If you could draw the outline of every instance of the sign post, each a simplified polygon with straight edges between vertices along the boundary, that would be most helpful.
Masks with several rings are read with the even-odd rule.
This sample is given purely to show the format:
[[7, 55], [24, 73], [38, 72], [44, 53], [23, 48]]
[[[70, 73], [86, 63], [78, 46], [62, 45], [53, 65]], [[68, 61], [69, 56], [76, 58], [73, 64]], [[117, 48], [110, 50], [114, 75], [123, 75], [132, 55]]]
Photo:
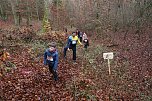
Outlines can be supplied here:
[[113, 52], [108, 52], [110, 53], [103, 53], [103, 58], [108, 60], [108, 64], [109, 72], [109, 76], [111, 74], [110, 61], [110, 59], [113, 59], [114, 55], [113, 56]]

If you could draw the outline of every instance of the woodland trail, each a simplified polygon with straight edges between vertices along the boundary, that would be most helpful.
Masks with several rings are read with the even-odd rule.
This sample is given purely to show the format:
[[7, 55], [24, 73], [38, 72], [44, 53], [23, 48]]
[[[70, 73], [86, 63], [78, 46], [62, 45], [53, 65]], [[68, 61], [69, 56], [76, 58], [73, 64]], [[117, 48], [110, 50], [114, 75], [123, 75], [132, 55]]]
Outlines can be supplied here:
[[[67, 52], [68, 58], [64, 60], [62, 53], [63, 49], [61, 47], [59, 50], [59, 58], [58, 71], [59, 79], [58, 81], [54, 81], [52, 76], [53, 75], [49, 73], [48, 68], [48, 67], [43, 64], [43, 55], [42, 55], [37, 58], [33, 58], [30, 53], [29, 50], [28, 46], [24, 47], [16, 48], [12, 51], [11, 56], [12, 57], [10, 61], [14, 64], [15, 64], [15, 68], [7, 72], [3, 72], [0, 78], [0, 85], [1, 90], [0, 97], [2, 101], [8, 101], [12, 100], [19, 101], [19, 100], [24, 101], [50, 101], [69, 101], [74, 100], [75, 86], [77, 84], [73, 84], [80, 81], [84, 79], [83, 78], [81, 74], [81, 61], [82, 57], [78, 57], [77, 62], [76, 64], [73, 63], [72, 58], [72, 51]], [[78, 54], [80, 53], [82, 52], [78, 52]]]

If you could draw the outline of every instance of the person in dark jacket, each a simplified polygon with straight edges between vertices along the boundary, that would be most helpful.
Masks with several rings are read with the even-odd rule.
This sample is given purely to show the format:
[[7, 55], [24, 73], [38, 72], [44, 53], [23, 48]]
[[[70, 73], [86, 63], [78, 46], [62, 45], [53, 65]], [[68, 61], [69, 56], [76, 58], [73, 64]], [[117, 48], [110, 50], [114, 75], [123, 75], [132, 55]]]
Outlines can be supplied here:
[[58, 63], [58, 52], [56, 48], [56, 43], [54, 42], [52, 42], [48, 44], [49, 48], [47, 49], [46, 50], [44, 54], [44, 65], [48, 65], [50, 73], [52, 73], [55, 81], [59, 80], [58, 79], [57, 71]]
[[76, 34], [80, 40], [80, 32], [77, 28], [76, 33]]
[[67, 50], [72, 49], [73, 53], [73, 61], [76, 62], [76, 49], [77, 41], [81, 46], [82, 44], [79, 39], [76, 35], [76, 34], [74, 31], [71, 36], [68, 37], [68, 39], [66, 47], [64, 49], [64, 58], [66, 58], [66, 54]]
[[78, 37], [80, 41], [81, 42], [82, 42], [83, 32], [80, 32], [77, 28], [76, 34]]
[[82, 42], [83, 32], [80, 32], [80, 38], [79, 36], [80, 42]]

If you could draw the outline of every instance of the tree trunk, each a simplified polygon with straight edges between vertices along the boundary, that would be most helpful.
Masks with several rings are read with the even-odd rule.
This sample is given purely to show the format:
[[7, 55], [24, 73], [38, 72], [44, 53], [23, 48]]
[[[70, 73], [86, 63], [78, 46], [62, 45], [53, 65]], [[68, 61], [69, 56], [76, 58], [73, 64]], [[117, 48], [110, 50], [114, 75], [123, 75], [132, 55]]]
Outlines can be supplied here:
[[31, 19], [30, 16], [31, 18], [30, 12], [28, 0], [27, 0], [26, 4], [27, 2], [27, 20], [26, 24], [29, 25]]
[[59, 13], [58, 8], [58, 0], [56, 5], [57, 9], [57, 30], [59, 30], [59, 14], [58, 11]]
[[3, 9], [1, 4], [3, 3], [0, 3], [0, 15], [3, 20], [4, 14]]
[[9, 0], [9, 1], [11, 4], [12, 12], [14, 17], [14, 21], [15, 25], [19, 25], [17, 18], [17, 15], [15, 9], [16, 11], [15, 6], [15, 5], [13, 1], [14, 0]]
[[38, 21], [40, 20], [39, 16], [39, 12], [38, 8], [39, 0], [36, 0], [36, 9]]

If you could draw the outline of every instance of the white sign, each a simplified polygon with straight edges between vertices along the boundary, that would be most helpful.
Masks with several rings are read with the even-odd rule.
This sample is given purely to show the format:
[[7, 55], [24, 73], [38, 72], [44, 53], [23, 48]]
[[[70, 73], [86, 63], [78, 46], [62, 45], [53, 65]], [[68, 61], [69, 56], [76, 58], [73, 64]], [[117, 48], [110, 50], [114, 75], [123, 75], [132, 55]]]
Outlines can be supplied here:
[[107, 53], [103, 53], [103, 58], [108, 60], [108, 64], [109, 72], [109, 76], [111, 74], [110, 61], [110, 59], [113, 59], [114, 55], [113, 56], [113, 52], [109, 52]]
[[103, 53], [103, 58], [106, 59], [113, 59], [114, 55], [113, 56], [113, 52], [108, 52], [110, 53]]

